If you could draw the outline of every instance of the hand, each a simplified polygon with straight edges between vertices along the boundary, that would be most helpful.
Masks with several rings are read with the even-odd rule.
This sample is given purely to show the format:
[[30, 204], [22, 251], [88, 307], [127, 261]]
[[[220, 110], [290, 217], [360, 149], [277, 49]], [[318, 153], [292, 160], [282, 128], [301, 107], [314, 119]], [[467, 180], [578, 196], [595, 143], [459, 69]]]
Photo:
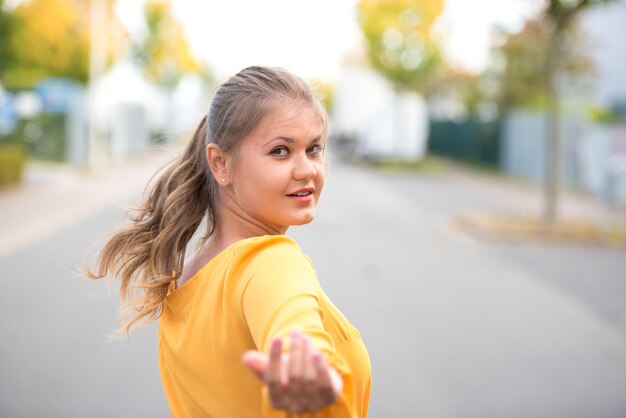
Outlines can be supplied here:
[[323, 355], [312, 346], [311, 339], [297, 330], [291, 333], [290, 353], [282, 354], [282, 342], [280, 338], [275, 338], [272, 342], [269, 356], [254, 350], [246, 352], [243, 357], [244, 364], [250, 369], [268, 386], [270, 402], [275, 409], [282, 409], [294, 414], [318, 411], [337, 400], [343, 388], [343, 381], [335, 369], [327, 363]]

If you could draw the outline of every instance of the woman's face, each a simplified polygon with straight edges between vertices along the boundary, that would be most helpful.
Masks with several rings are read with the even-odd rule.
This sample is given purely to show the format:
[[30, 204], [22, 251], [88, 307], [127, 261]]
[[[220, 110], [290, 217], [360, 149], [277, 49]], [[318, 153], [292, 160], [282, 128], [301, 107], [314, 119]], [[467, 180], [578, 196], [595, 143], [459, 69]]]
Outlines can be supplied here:
[[312, 107], [300, 104], [287, 103], [278, 106], [275, 110], [264, 117], [250, 134], [244, 138], [234, 162], [232, 177], [232, 197], [237, 206], [248, 216], [279, 233], [284, 233], [289, 226], [309, 223], [314, 219], [315, 211], [325, 180], [324, 144], [322, 136], [322, 124], [318, 115]]

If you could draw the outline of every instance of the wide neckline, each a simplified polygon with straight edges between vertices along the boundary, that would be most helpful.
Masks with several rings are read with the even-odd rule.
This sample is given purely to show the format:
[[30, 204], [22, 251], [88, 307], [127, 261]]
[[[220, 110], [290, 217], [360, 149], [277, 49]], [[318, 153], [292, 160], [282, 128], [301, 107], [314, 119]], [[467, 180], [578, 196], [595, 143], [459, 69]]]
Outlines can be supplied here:
[[200, 277], [202, 272], [219, 259], [223, 258], [228, 253], [233, 251], [237, 247], [245, 243], [256, 241], [268, 240], [278, 238], [285, 238], [295, 243], [293, 239], [285, 235], [280, 234], [278, 235], [264, 235], [245, 238], [234, 242], [226, 247], [203, 265], [184, 283], [179, 287], [175, 279], [173, 282], [175, 284], [171, 287], [173, 288], [167, 295], [167, 297], [181, 292], [181, 289], [188, 287], [194, 287], [189, 285], [197, 281], [197, 277]]

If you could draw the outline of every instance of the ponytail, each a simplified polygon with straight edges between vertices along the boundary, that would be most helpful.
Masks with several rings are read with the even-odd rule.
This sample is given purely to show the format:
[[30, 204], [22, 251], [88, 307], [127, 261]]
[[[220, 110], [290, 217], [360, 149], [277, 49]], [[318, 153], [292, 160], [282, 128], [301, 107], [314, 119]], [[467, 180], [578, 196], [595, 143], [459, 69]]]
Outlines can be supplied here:
[[131, 327], [153, 321], [160, 316], [163, 301], [167, 294], [170, 286], [182, 272], [187, 245], [203, 220], [207, 221], [206, 239], [212, 234], [215, 228], [217, 214], [216, 210], [217, 186], [213, 177], [209, 172], [205, 157], [205, 139], [207, 135], [206, 117], [201, 121], [183, 155], [169, 164], [153, 186], [145, 202], [135, 209], [130, 224], [120, 230], [107, 242], [98, 259], [96, 273], [86, 272], [86, 276], [95, 279], [103, 278], [111, 274], [121, 280], [120, 294], [125, 311], [130, 317], [121, 328], [119, 334], [124, 335], [130, 331]]
[[117, 232], [107, 243], [99, 256], [96, 273], [85, 272], [89, 278], [102, 278], [110, 274], [121, 279], [120, 295], [123, 303], [132, 315], [120, 330], [120, 334], [127, 334], [132, 326], [154, 320], [159, 317], [170, 286], [182, 272], [187, 245], [201, 223], [206, 217], [207, 229], [204, 242], [212, 235], [218, 223], [218, 185], [208, 167], [205, 152], [208, 143], [216, 143], [225, 154], [235, 155], [242, 141], [267, 114], [280, 103], [302, 103], [311, 105], [318, 113], [324, 129], [324, 139], [328, 131], [328, 115], [309, 87], [302, 79], [280, 68], [248, 67], [226, 81], [215, 93], [207, 116], [201, 121], [190, 143], [181, 157], [169, 165], [153, 186], [145, 203], [136, 209], [129, 225]]

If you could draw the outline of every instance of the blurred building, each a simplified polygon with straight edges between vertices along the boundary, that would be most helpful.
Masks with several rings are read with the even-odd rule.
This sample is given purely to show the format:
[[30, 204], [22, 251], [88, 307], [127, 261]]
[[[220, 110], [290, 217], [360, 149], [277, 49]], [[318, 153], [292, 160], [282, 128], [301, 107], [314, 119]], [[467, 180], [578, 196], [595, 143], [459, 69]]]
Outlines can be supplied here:
[[582, 28], [593, 46], [589, 52], [590, 57], [594, 60], [596, 67], [596, 75], [593, 81], [592, 98], [600, 105], [617, 111], [622, 118], [622, 122], [626, 123], [626, 0], [618, 0], [602, 6], [591, 8], [583, 15], [581, 20]]
[[332, 115], [332, 135], [335, 143], [344, 155], [361, 159], [376, 160], [390, 159], [406, 161], [415, 161], [423, 158], [426, 152], [428, 129], [428, 115], [425, 101], [419, 94], [396, 91], [386, 79], [367, 67], [352, 64], [344, 66], [336, 87]]

